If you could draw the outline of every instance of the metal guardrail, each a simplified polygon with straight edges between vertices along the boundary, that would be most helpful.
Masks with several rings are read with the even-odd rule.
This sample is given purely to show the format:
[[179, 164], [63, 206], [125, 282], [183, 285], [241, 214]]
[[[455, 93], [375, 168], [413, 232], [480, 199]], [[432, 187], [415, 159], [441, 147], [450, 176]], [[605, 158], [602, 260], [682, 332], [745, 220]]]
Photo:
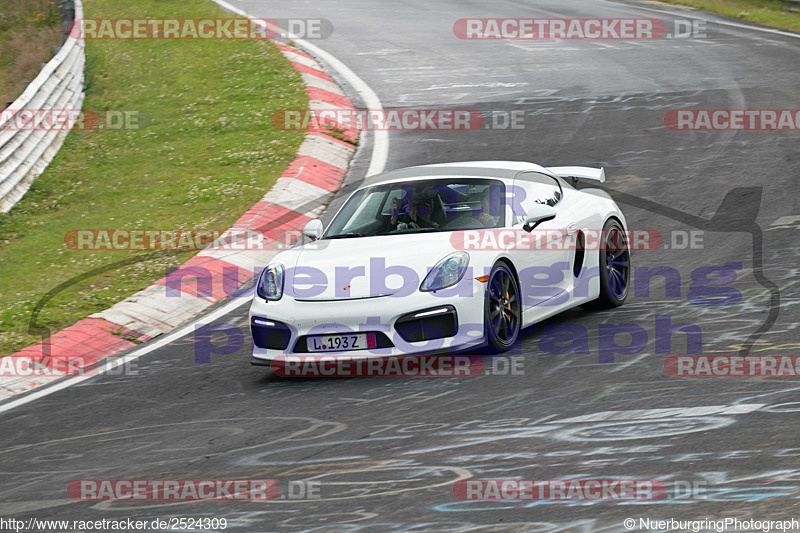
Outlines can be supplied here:
[[[81, 110], [84, 96], [85, 41], [68, 36], [54, 57], [43, 68], [37, 77], [30, 83], [22, 94], [0, 116], [0, 212], [7, 212], [20, 200], [30, 187], [34, 179], [43, 172], [60, 148], [75, 120], [70, 119], [63, 128], [17, 128], [19, 113], [28, 110]], [[83, 19], [83, 8], [81, 0], [73, 0], [66, 11], [75, 18]], [[69, 21], [65, 21], [65, 34], [69, 26]]]
[[784, 0], [784, 1], [789, 3], [790, 7], [789, 8], [790, 11], [796, 12], [800, 12], [800, 0]]

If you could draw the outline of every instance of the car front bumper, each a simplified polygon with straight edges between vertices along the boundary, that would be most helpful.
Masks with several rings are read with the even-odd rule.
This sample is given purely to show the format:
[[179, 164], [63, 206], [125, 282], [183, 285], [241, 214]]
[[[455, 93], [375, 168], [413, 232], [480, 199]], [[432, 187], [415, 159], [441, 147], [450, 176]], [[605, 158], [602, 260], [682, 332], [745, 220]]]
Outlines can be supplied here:
[[[371, 298], [316, 301], [300, 300], [285, 296], [280, 301], [266, 301], [257, 297], [252, 302], [249, 315], [251, 331], [253, 364], [268, 364], [279, 356], [296, 355], [322, 355], [355, 359], [459, 351], [482, 345], [485, 341], [484, 318], [484, 284], [475, 280], [471, 296], [442, 296], [436, 293], [420, 292], [401, 297], [384, 296]], [[316, 352], [309, 351], [305, 341], [310, 335], [345, 334], [350, 333], [376, 333], [377, 347], [357, 350]]]

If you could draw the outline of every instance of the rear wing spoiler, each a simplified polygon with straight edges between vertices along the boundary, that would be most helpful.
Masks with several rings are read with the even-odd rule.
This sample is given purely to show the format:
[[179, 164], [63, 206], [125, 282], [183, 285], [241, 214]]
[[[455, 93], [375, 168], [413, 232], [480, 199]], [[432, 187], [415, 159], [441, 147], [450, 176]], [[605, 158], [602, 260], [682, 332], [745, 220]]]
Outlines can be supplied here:
[[545, 169], [560, 177], [560, 178], [569, 179], [574, 183], [579, 179], [588, 179], [597, 181], [601, 183], [605, 181], [605, 174], [603, 168], [598, 169], [589, 167], [571, 166], [566, 166], [564, 167], [549, 167]]

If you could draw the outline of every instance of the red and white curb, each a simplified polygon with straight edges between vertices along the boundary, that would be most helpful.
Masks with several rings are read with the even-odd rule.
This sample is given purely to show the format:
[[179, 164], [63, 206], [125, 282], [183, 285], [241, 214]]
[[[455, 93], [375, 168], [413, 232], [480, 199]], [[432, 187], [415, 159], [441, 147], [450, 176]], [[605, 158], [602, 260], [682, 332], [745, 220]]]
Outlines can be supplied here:
[[[169, 331], [227, 297], [233, 287], [238, 287], [252, 280], [256, 268], [265, 266], [281, 249], [234, 250], [212, 245], [187, 261], [170, 275], [170, 279], [180, 279], [181, 283], [173, 283], [169, 292], [166, 277], [109, 308], [80, 321], [37, 344], [0, 359], [0, 400], [62, 378], [67, 366], [82, 367]], [[341, 185], [356, 149], [354, 145], [329, 136], [324, 131], [308, 130], [295, 159], [266, 194], [232, 225], [229, 231], [257, 231], [275, 235], [275, 241], [285, 245], [296, 241], [307, 221], [319, 216]], [[304, 79], [311, 109], [355, 109], [340, 88], [313, 57], [295, 48], [274, 42]], [[26, 371], [31, 365], [19, 364], [29, 360], [57, 367], [52, 372]], [[359, 138], [359, 130], [341, 127], [343, 137], [355, 140]], [[210, 287], [198, 288], [198, 275], [210, 281]]]

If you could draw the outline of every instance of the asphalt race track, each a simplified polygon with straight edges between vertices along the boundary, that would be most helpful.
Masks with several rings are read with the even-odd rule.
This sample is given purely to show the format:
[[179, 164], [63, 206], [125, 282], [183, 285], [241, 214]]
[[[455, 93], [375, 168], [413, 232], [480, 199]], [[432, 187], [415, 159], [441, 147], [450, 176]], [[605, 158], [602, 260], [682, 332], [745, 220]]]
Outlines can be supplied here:
[[[670, 278], [633, 276], [634, 292], [622, 308], [600, 312], [574, 310], [527, 330], [517, 348], [500, 360], [485, 359], [486, 374], [475, 377], [286, 379], [249, 364], [249, 340], [233, 355], [212, 355], [209, 363], [197, 364], [193, 331], [134, 360], [126, 374], [97, 376], [0, 413], [0, 516], [70, 520], [189, 517], [226, 518], [228, 531], [546, 531], [550, 532], [641, 531], [639, 519], [800, 519], [800, 382], [797, 377], [672, 377], [665, 372], [665, 358], [690, 352], [686, 333], [659, 336], [656, 324], [690, 323], [702, 332], [702, 353], [713, 355], [798, 355], [799, 204], [800, 133], [793, 131], [675, 131], [665, 126], [664, 116], [671, 109], [796, 109], [800, 100], [800, 38], [654, 2], [583, 0], [502, 0], [497, 2], [338, 0], [273, 1], [253, 0], [231, 2], [256, 17], [328, 19], [334, 34], [313, 43], [343, 62], [375, 91], [385, 109], [477, 109], [492, 127], [469, 131], [391, 131], [387, 169], [426, 163], [468, 160], [525, 160], [547, 165], [605, 166], [608, 181], [602, 186], [620, 203], [631, 228], [659, 230], [667, 246], [633, 253], [633, 266], [670, 269]], [[660, 18], [670, 30], [676, 20], [707, 20], [706, 36], [651, 40], [464, 40], [454, 37], [453, 23], [462, 17], [533, 18]], [[66, 495], [69, 481], [80, 479], [275, 479], [286, 496], [270, 502], [79, 502]], [[471, 478], [560, 480], [573, 478], [661, 480], [669, 493], [654, 501], [573, 500], [461, 501], [453, 493], [454, 482]], [[646, 332], [646, 346], [614, 352], [600, 336], [604, 325], [636, 324]], [[729, 300], [710, 306], [704, 267], [726, 267]], [[586, 334], [588, 353], [562, 353], [553, 336], [564, 328]], [[356, 156], [344, 193], [363, 180], [371, 157], [371, 134]], [[247, 333], [246, 302], [223, 316], [197, 323], [233, 324]], [[520, 111], [525, 127], [502, 128], [502, 119]], [[289, 486], [316, 487], [315, 494], [288, 498]], [[364, 107], [356, 91], [333, 72], [358, 107]], [[615, 342], [626, 346], [629, 337], [620, 333]], [[634, 529], [624, 527], [626, 517], [637, 520]]]

